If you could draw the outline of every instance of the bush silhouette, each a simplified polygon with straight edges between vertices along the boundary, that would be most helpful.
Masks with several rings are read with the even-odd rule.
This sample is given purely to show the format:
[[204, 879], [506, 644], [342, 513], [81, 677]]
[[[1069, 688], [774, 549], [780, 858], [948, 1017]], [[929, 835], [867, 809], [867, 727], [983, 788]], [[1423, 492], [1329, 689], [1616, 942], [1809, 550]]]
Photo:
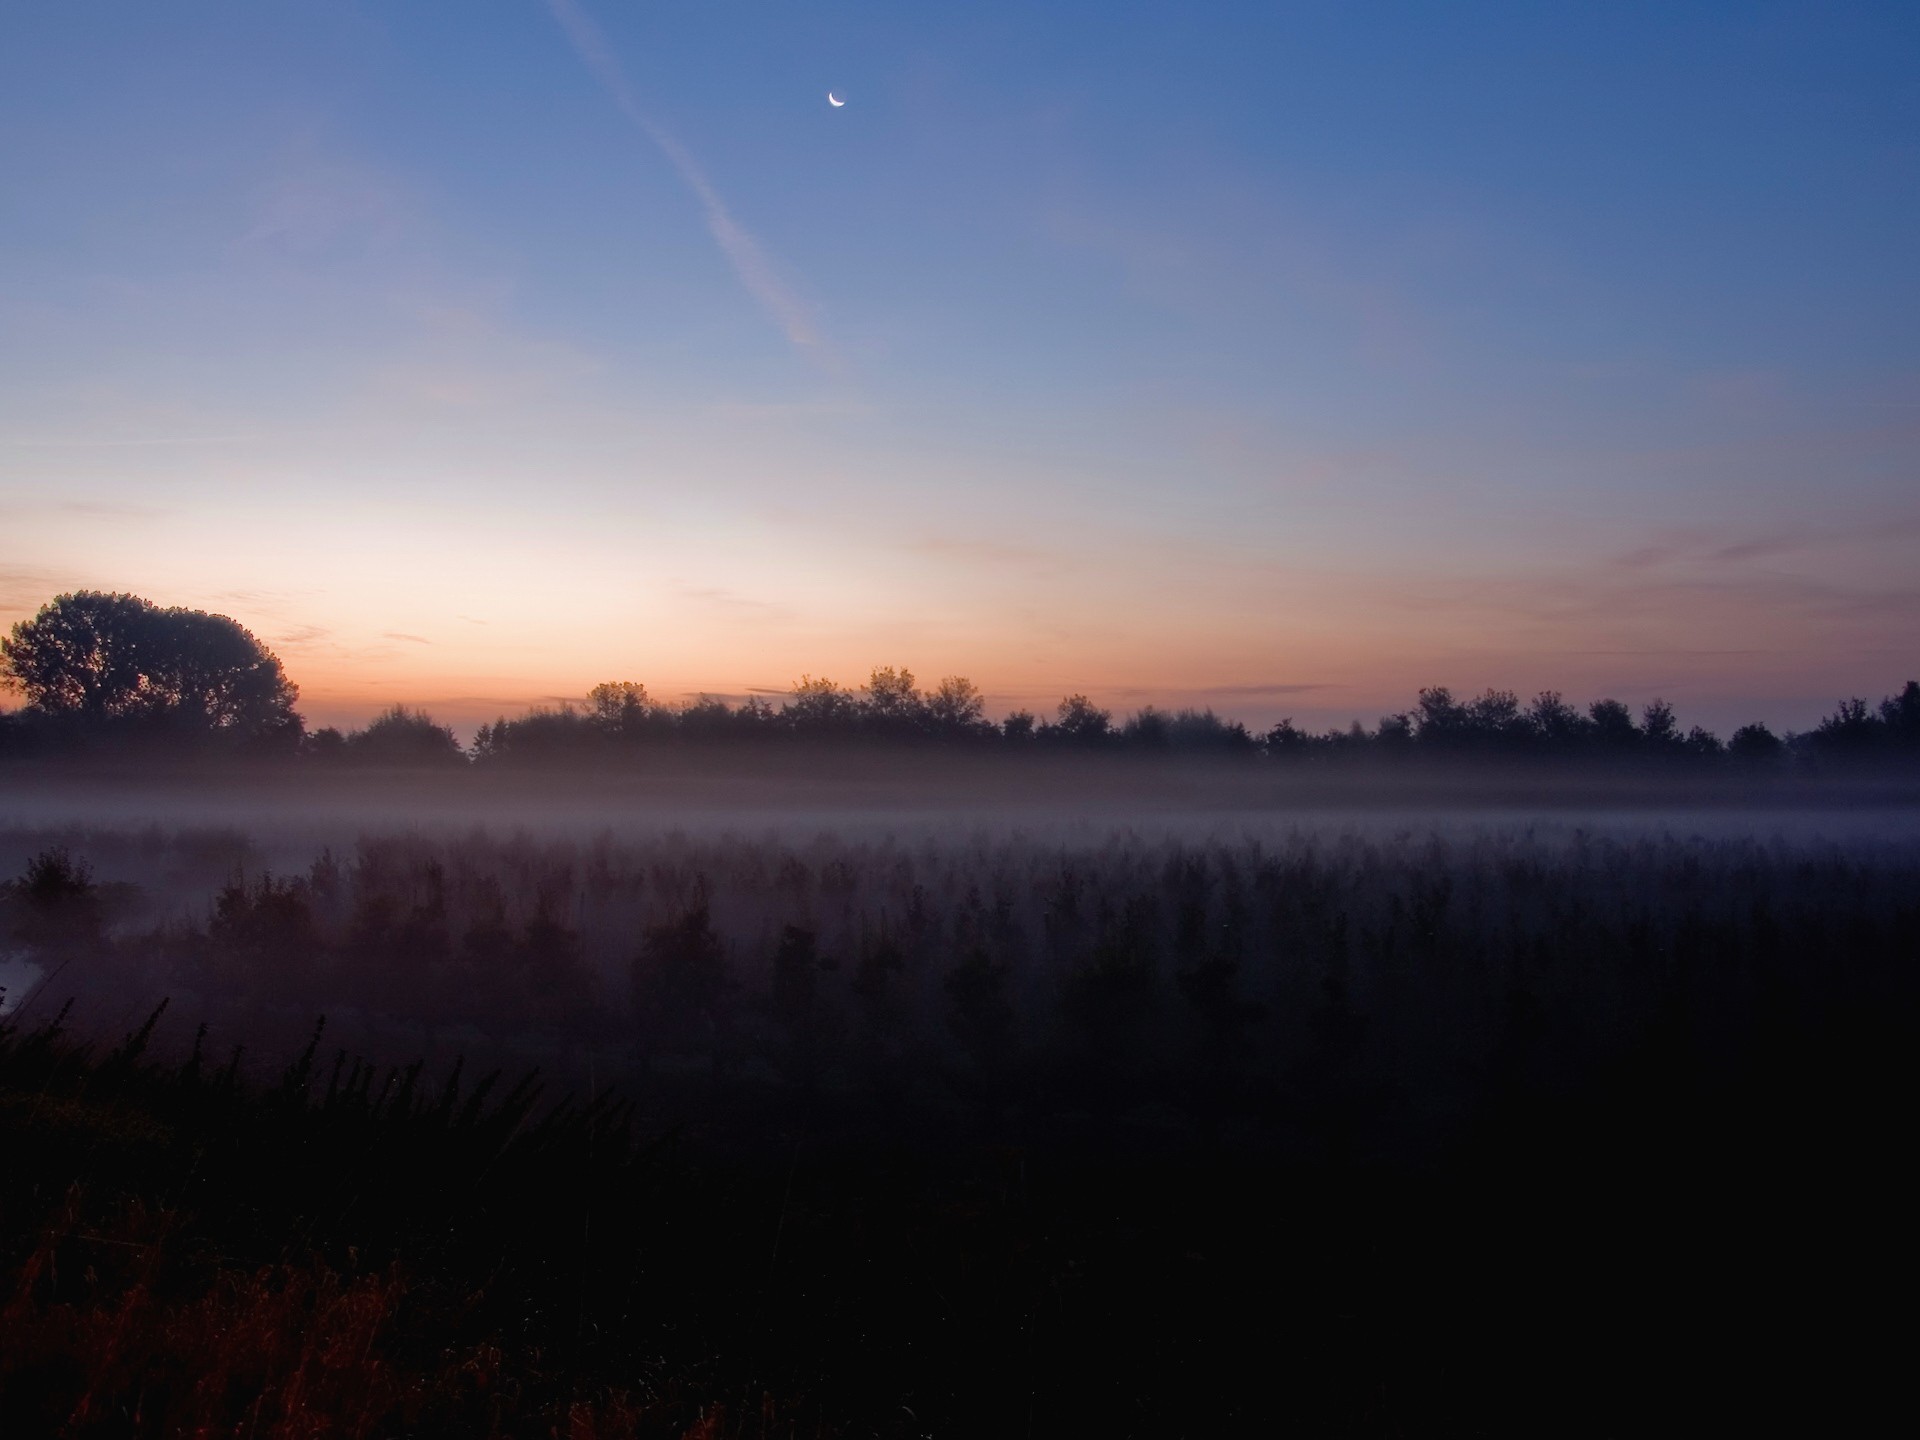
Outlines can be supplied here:
[[427, 713], [397, 704], [384, 711], [365, 728], [345, 735], [342, 751], [345, 758], [359, 763], [396, 765], [458, 766], [465, 764], [468, 758], [451, 729], [437, 724]]

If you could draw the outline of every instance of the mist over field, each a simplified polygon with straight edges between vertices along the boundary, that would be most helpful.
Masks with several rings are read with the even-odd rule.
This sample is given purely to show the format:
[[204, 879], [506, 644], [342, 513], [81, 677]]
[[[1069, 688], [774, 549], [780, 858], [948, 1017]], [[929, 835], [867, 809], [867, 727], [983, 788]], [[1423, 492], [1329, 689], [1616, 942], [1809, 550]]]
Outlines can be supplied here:
[[1361, 797], [1253, 787], [1216, 774], [1139, 776], [1041, 768], [999, 787], [978, 775], [665, 776], [608, 787], [522, 778], [476, 790], [400, 771], [326, 786], [99, 783], [14, 792], [0, 828], [14, 926], [9, 1004], [77, 1001], [74, 1024], [110, 1038], [166, 998], [172, 1044], [200, 1022], [271, 1057], [326, 1015], [330, 1045], [435, 1064], [468, 1051], [532, 1058], [566, 1078], [708, 1071], [718, 1092], [829, 1095], [858, 1107], [866, 1072], [896, 1066], [934, 1107], [965, 1110], [981, 1084], [1043, 1116], [1083, 1082], [1074, 1067], [1120, 1065], [1146, 1086], [1135, 1103], [1179, 1101], [1192, 1045], [1232, 1059], [1242, 1107], [1312, 1050], [1296, 1023], [1333, 1005], [1374, 1029], [1365, 1063], [1379, 1084], [1432, 1098], [1459, 1079], [1430, 1069], [1439, 1032], [1474, 1035], [1453, 1069], [1481, 1066], [1515, 992], [1557, 1009], [1557, 1025], [1629, 1050], [1679, 972], [1726, 1024], [1751, 1000], [1751, 976], [1702, 959], [1780, 943], [1779, 926], [1805, 928], [1780, 961], [1799, 982], [1823, 987], [1862, 962], [1838, 940], [1847, 927], [1887, 925], [1886, 944], [1904, 946], [1920, 869], [1920, 805], [1889, 802], [1887, 791], [1720, 795], [1707, 805], [1583, 788], [1521, 802], [1470, 772]]
[[1191, 1440], [1251, 1436], [1419, 1440], [1879, 1434], [1910, 1410], [1920, 1094], [1920, 6], [1909, 0], [1670, 5], [1229, 3], [321, 0], [228, 4], [0, 3], [0, 1440]]
[[[0, 644], [27, 707], [0, 717], [0, 1144], [22, 1161], [0, 1183], [24, 1347], [0, 1352], [0, 1417], [90, 1435], [137, 1407], [155, 1437], [224, 1428], [243, 1394], [280, 1408], [286, 1440], [327, 1416], [380, 1415], [382, 1432], [624, 1437], [994, 1434], [1023, 1406], [1036, 1433], [1225, 1433], [1275, 1409], [1256, 1377], [1279, 1377], [1285, 1414], [1314, 1433], [1535, 1433], [1538, 1412], [1574, 1413], [1598, 1435], [1675, 1390], [1739, 1416], [1830, 1401], [1816, 1379], [1780, 1395], [1787, 1360], [1882, 1344], [1857, 1291], [1808, 1261], [1811, 1232], [1844, 1227], [1852, 1276], [1919, 1199], [1896, 1178], [1920, 998], [1920, 685], [1842, 702], [1811, 732], [1683, 730], [1672, 706], [1420, 689], [1415, 708], [1314, 735], [1283, 719], [1261, 735], [1208, 709], [1114, 714], [1080, 694], [993, 721], [972, 682], [878, 667], [859, 691], [804, 676], [782, 701], [659, 703], [636, 681], [480, 725], [470, 745], [422, 709], [392, 705], [358, 730], [309, 729], [278, 659], [231, 618], [98, 591], [56, 597]], [[1803, 1237], [1765, 1274], [1749, 1257], [1783, 1230]], [[1728, 1360], [1699, 1359], [1690, 1324], [1726, 1338]]]
[[[137, 1284], [156, 1185], [234, 1260], [175, 1259], [93, 1386], [160, 1395], [186, 1333], [220, 1366], [283, 1393], [330, 1348], [428, 1344], [403, 1372], [335, 1368], [322, 1394], [459, 1431], [488, 1409], [536, 1419], [563, 1405], [623, 1434], [686, 1434], [726, 1412], [858, 1434], [993, 1433], [1010, 1405], [1046, 1424], [1236, 1425], [1250, 1413], [1249, 1369], [1284, 1386], [1283, 1410], [1315, 1427], [1528, 1433], [1542, 1412], [1601, 1422], [1686, 1392], [1689, 1414], [1848, 1413], [1817, 1377], [1883, 1343], [1857, 1286], [1912, 1198], [1899, 1144], [1920, 1017], [1920, 808], [1871, 793], [1726, 793], [1690, 806], [1582, 789], [1518, 803], [1468, 772], [1421, 796], [1249, 791], [1242, 778], [1064, 769], [996, 787], [985, 775], [655, 777], [611, 786], [391, 772], [323, 786], [100, 776], [10, 789], [0, 821], [3, 1124], [40, 1171], [75, 1174], [71, 1215], [24, 1263], [91, 1262], [93, 1294]], [[15, 1406], [70, 1406], [64, 1327], [93, 1323], [85, 1293], [43, 1285], [17, 1305], [36, 1341], [0, 1367]], [[484, 1368], [511, 1353], [551, 1355], [509, 1395]], [[1810, 1267], [1777, 1247], [1817, 1233], [1843, 1268]], [[1603, 1402], [1569, 1404], [1602, 1374], [1617, 1377]], [[218, 1413], [197, 1391], [166, 1414]], [[1678, 1284], [1695, 1298], [1679, 1313], [1656, 1299]]]

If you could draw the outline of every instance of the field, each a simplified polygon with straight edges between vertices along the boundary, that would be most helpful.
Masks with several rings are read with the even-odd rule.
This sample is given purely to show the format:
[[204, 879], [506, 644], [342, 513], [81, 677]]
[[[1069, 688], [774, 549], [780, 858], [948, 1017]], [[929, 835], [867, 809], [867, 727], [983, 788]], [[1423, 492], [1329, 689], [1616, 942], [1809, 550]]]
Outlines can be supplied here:
[[1911, 812], [1284, 814], [973, 809], [923, 813], [716, 812], [678, 825], [651, 819], [410, 823], [318, 813], [298, 825], [235, 812], [184, 825], [42, 814], [0, 835], [13, 983], [0, 1049], [3, 1245], [0, 1423], [16, 1434], [1210, 1435], [1259, 1427], [1315, 1434], [1613, 1434], [1864, 1413], [1895, 1384], [1899, 1335], [1879, 1318], [1907, 1290], [1920, 840]]

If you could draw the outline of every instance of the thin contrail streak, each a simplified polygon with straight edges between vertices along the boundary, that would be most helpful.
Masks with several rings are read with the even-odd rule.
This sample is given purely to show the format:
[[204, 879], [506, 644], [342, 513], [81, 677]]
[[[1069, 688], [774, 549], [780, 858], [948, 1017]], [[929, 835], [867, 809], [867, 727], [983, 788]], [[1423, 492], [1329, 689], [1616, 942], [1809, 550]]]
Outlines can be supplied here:
[[641, 109], [617, 59], [596, 23], [575, 0], [548, 0], [548, 6], [585, 64], [619, 109], [663, 154], [700, 203], [708, 229], [746, 287], [776, 321], [794, 346], [817, 351], [822, 345], [807, 304], [781, 282], [772, 263], [753, 236], [739, 224], [694, 158], [682, 144]]

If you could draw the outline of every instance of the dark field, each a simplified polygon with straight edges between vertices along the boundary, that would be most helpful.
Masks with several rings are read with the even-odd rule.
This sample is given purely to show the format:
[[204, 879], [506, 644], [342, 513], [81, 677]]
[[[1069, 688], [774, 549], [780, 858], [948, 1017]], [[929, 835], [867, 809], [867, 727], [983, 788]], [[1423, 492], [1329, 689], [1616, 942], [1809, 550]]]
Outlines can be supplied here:
[[1202, 808], [1182, 794], [1119, 802], [732, 807], [457, 811], [239, 796], [191, 809], [154, 794], [111, 807], [17, 796], [1, 839], [10, 1010], [0, 1040], [0, 1433], [101, 1434], [819, 1435], [1612, 1434], [1729, 1429], [1783, 1417], [1847, 1427], [1898, 1398], [1911, 1267], [1913, 1065], [1920, 930], [1920, 828], [1911, 809], [1666, 811]]

